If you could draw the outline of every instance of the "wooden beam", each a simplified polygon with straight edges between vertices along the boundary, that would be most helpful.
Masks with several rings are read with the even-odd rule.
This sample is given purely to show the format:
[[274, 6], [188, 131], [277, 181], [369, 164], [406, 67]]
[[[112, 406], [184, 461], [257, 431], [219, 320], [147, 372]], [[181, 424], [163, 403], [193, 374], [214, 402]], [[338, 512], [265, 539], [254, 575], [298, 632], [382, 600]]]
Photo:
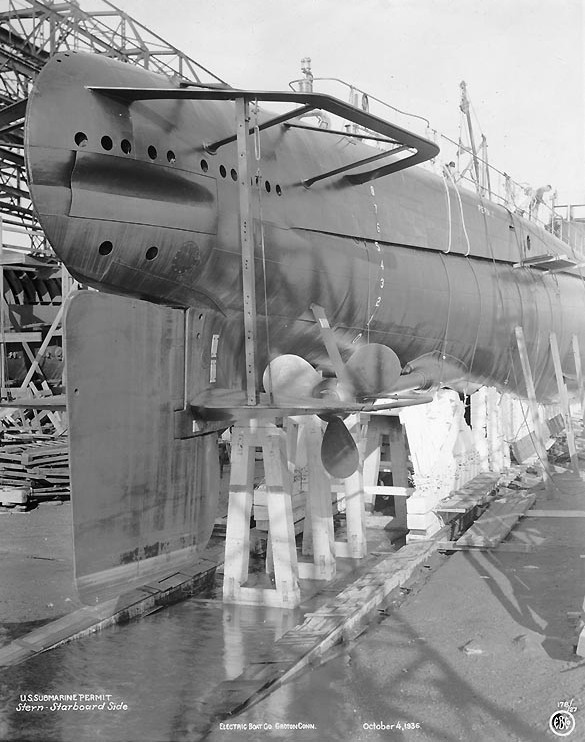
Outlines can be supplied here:
[[26, 389], [33, 377], [35, 373], [40, 367], [40, 362], [43, 357], [45, 352], [54, 336], [56, 330], [62, 319], [64, 308], [64, 303], [62, 303], [45, 338], [42, 343], [37, 353], [34, 361], [28, 371], [21, 385], [20, 389]]
[[493, 546], [473, 546], [461, 544], [457, 541], [447, 541], [443, 542], [439, 542], [439, 551], [473, 551], [477, 552], [490, 551], [520, 553], [531, 553], [537, 550], [537, 545], [517, 542], [511, 543], [512, 542], [499, 543]]
[[379, 485], [375, 486], [365, 486], [364, 490], [367, 495], [380, 496], [389, 496], [407, 498], [411, 496], [414, 492], [414, 488], [399, 486], [390, 486]]
[[[406, 498], [413, 494], [413, 489], [409, 488], [409, 475], [406, 436], [399, 417], [395, 416], [388, 416], [389, 434], [389, 442], [393, 491], [395, 509], [395, 525], [407, 528], [407, 507]], [[404, 496], [398, 491], [402, 489], [406, 491]]]
[[581, 356], [579, 342], [577, 335], [573, 335], [572, 340], [573, 351], [575, 364], [578, 387], [579, 398], [583, 420], [585, 421], [585, 386], [583, 376]]
[[[290, 478], [286, 452], [285, 433], [270, 422], [259, 424], [252, 421], [245, 425], [237, 425], [233, 428], [224, 574], [223, 595], [224, 602], [290, 608], [296, 607], [300, 602], [299, 576], [290, 488]], [[250, 520], [252, 508], [255, 465], [255, 451], [258, 446], [262, 447], [263, 454], [269, 527], [269, 554], [273, 568], [276, 588], [247, 587], [249, 562]]]
[[457, 542], [460, 547], [495, 547], [507, 536], [517, 522], [534, 503], [536, 496], [514, 493], [506, 496], [501, 500], [493, 501], [488, 508]]
[[579, 510], [543, 510], [533, 509], [524, 514], [528, 517], [560, 518], [585, 518], [585, 511]]
[[537, 454], [543, 469], [543, 476], [546, 489], [550, 496], [552, 492], [552, 480], [545, 443], [544, 426], [541, 417], [536, 398], [535, 388], [523, 330], [520, 325], [515, 328], [516, 337], [527, 393], [529, 405], [535, 428], [535, 446]]
[[352, 415], [346, 422], [351, 434], [357, 441], [360, 452], [360, 463], [358, 469], [349, 477], [343, 480], [344, 485], [346, 516], [346, 527], [347, 541], [335, 541], [335, 550], [336, 556], [357, 559], [361, 559], [367, 555], [367, 547], [363, 479], [363, 446], [360, 440], [361, 430], [360, 415]]
[[572, 467], [575, 474], [579, 475], [579, 466], [574, 434], [570, 410], [569, 399], [566, 385], [564, 380], [556, 333], [552, 332], [550, 335], [550, 344], [559, 395], [567, 438], [567, 441]]
[[237, 601], [241, 586], [247, 579], [249, 566], [250, 517], [252, 508], [254, 477], [254, 449], [248, 442], [248, 431], [242, 426], [234, 426], [232, 433], [231, 459], [224, 570], [223, 597], [225, 602]]
[[306, 453], [308, 472], [308, 491], [305, 507], [305, 529], [303, 543], [303, 554], [311, 554], [312, 562], [299, 562], [300, 578], [330, 580], [336, 575], [335, 543], [330, 480], [323, 467], [320, 455], [322, 436], [321, 424], [316, 416], [311, 416], [304, 423], [304, 432], [303, 436], [306, 447]]

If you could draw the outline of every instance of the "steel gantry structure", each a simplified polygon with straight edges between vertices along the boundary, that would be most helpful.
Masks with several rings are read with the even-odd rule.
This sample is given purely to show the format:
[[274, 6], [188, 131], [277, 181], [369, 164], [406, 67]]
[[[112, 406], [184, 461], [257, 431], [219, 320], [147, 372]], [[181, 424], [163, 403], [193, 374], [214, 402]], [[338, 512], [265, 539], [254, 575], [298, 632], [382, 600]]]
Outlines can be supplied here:
[[48, 59], [55, 53], [70, 50], [88, 51], [102, 53], [168, 76], [195, 82], [224, 82], [210, 71], [115, 6], [107, 0], [96, 0], [97, 10], [84, 10], [76, 0], [57, 2], [50, 0], [0, 0], [0, 35], [0, 214], [4, 224], [28, 234], [32, 251], [44, 251], [47, 247], [30, 202], [23, 153], [23, 125], [28, 94], [37, 75]]

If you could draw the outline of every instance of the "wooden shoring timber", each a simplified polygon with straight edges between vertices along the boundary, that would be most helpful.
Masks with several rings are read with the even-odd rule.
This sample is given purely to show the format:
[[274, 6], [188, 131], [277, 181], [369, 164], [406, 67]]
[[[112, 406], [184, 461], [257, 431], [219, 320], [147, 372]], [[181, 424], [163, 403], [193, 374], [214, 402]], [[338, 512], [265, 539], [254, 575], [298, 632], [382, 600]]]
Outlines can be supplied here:
[[503, 396], [493, 386], [486, 389], [487, 419], [487, 433], [490, 464], [490, 471], [500, 472], [506, 469], [510, 466], [510, 460], [509, 447], [504, 434], [504, 422], [503, 417], [505, 413], [505, 408], [503, 405]]
[[[286, 433], [272, 422], [264, 421], [251, 421], [247, 424], [234, 426], [232, 434], [231, 465], [226, 536], [223, 596], [224, 602], [292, 608], [300, 604], [299, 576], [290, 489], [290, 479], [286, 449]], [[255, 451], [258, 446], [262, 448], [266, 482], [269, 528], [269, 549], [276, 588], [261, 588], [247, 586], [249, 565], [250, 521], [252, 509], [255, 466]]]
[[363, 481], [366, 491], [364, 499], [366, 505], [373, 506], [375, 502], [375, 495], [369, 496], [368, 488], [377, 486], [381, 467], [381, 455], [382, 441], [383, 437], [386, 433], [386, 416], [378, 415], [367, 415], [367, 425], [366, 442], [364, 454], [363, 469]]
[[536, 496], [517, 493], [510, 493], [502, 498], [492, 502], [488, 508], [468, 530], [457, 541], [458, 547], [470, 547], [493, 548], [502, 542], [518, 521], [534, 503]]
[[568, 392], [564, 379], [556, 334], [553, 331], [550, 335], [550, 344], [559, 395], [566, 434], [569, 453], [573, 470], [575, 474], [579, 475], [579, 466], [571, 415]]
[[527, 392], [528, 400], [535, 428], [535, 446], [539, 460], [543, 470], [543, 476], [546, 489], [548, 494], [552, 495], [552, 477], [549, 465], [545, 442], [544, 426], [536, 398], [535, 387], [526, 345], [523, 328], [518, 325], [515, 329], [516, 338]]
[[305, 526], [303, 534], [303, 554], [312, 556], [312, 562], [299, 562], [299, 573], [302, 578], [310, 579], [331, 580], [336, 575], [335, 543], [331, 489], [330, 481], [323, 467], [320, 456], [322, 437], [321, 424], [315, 416], [310, 416], [303, 423], [303, 437], [305, 445], [308, 471], [308, 491], [305, 504]]
[[582, 418], [585, 423], [585, 385], [583, 377], [582, 362], [579, 341], [577, 335], [572, 335], [572, 344], [575, 366], [578, 389], [579, 399]]
[[439, 548], [440, 552], [459, 551], [475, 552], [492, 551], [507, 553], [514, 553], [525, 554], [534, 553], [538, 548], [535, 544], [516, 542], [511, 543], [505, 542], [500, 542], [494, 545], [483, 545], [479, 546], [462, 544], [458, 541], [446, 541], [439, 544]]
[[500, 474], [489, 472], [485, 472], [478, 475], [459, 490], [452, 491], [448, 497], [440, 501], [434, 508], [436, 512], [449, 514], [454, 513], [464, 514], [476, 507], [482, 505], [488, 500], [496, 496]]
[[26, 389], [37, 371], [40, 370], [40, 362], [42, 359], [62, 320], [65, 304], [65, 302], [63, 301], [36, 355], [34, 360], [29, 369], [21, 385], [20, 389]]
[[[408, 463], [408, 457], [405, 432], [398, 415], [378, 414], [368, 415], [363, 470], [364, 501], [374, 509], [376, 496], [390, 496], [394, 497], [395, 513], [393, 524], [396, 528], [407, 529], [407, 509], [406, 500], [413, 494], [414, 490], [410, 485]], [[382, 461], [381, 453], [384, 437], [388, 437], [389, 453], [390, 462]], [[392, 485], [378, 485], [380, 475], [383, 471], [392, 473]]]
[[[66, 299], [79, 285], [69, 274], [64, 266], [61, 266], [61, 303], [53, 320], [46, 334], [40, 331], [14, 331], [6, 332], [2, 316], [7, 299], [3, 296], [0, 305], [0, 344], [2, 372], [1, 389], [3, 395], [15, 394], [20, 409], [16, 412], [19, 417], [23, 428], [42, 430], [42, 421], [46, 418], [51, 424], [56, 434], [60, 434], [67, 429], [67, 413], [36, 405], [41, 397], [43, 401], [52, 397], [53, 393], [47, 381], [41, 365], [42, 360], [50, 343], [57, 337], [62, 337], [63, 332], [61, 327]], [[5, 364], [5, 350], [8, 343], [20, 343], [30, 365], [23, 381], [18, 389], [8, 388], [7, 384]], [[35, 353], [29, 344], [38, 342], [42, 344]], [[66, 386], [65, 364], [63, 364], [62, 384]], [[24, 407], [21, 401], [30, 399], [30, 407]], [[6, 405], [3, 418], [8, 419], [7, 413], [11, 408]], [[33, 382], [36, 373], [40, 381]], [[0, 274], [4, 271], [0, 265]]]
[[344, 480], [344, 495], [346, 519], [346, 541], [335, 541], [335, 556], [357, 559], [367, 556], [366, 522], [365, 517], [363, 471], [363, 442], [361, 438], [361, 422], [360, 415], [351, 415], [347, 421], [348, 427], [358, 446], [360, 457], [358, 469], [349, 477]]

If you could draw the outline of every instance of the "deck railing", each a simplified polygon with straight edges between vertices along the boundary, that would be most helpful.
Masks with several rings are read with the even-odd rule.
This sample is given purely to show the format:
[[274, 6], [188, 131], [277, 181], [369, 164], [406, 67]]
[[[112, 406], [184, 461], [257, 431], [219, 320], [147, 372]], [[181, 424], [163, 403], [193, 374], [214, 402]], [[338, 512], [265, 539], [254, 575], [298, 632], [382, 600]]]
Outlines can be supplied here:
[[[310, 60], [303, 60], [305, 77], [291, 82], [289, 86], [296, 91], [311, 91], [327, 93], [344, 100], [359, 108], [370, 111], [438, 144], [442, 153], [436, 158], [421, 165], [444, 178], [448, 184], [455, 185], [478, 193], [481, 197], [503, 206], [513, 213], [517, 214], [537, 224], [570, 244], [574, 244], [575, 230], [568, 227], [568, 223], [576, 219], [576, 209], [582, 205], [562, 206], [556, 204], [556, 192], [549, 186], [535, 188], [515, 180], [507, 173], [493, 166], [480, 154], [472, 152], [472, 148], [450, 138], [434, 129], [425, 117], [406, 112], [357, 87], [338, 78], [326, 77], [313, 77], [310, 68]], [[315, 126], [344, 129], [352, 134], [371, 134], [366, 130], [346, 121], [333, 121], [321, 112], [312, 112], [306, 117], [315, 117]], [[364, 139], [364, 143], [374, 147], [385, 147], [379, 143]], [[585, 205], [581, 216], [585, 221]], [[581, 248], [583, 240], [577, 240]]]

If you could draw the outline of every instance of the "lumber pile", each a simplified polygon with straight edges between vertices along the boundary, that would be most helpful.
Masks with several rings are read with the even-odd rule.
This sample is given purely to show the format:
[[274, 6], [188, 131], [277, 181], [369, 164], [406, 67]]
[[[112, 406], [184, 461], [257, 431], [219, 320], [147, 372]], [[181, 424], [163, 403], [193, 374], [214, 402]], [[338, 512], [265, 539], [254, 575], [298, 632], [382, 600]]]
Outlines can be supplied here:
[[487, 472], [480, 474], [465, 484], [465, 486], [457, 490], [452, 491], [449, 496], [441, 500], [434, 508], [435, 512], [443, 514], [460, 513], [465, 513], [477, 506], [483, 505], [488, 500], [494, 497], [497, 492], [498, 481], [500, 477], [500, 474]]
[[[518, 491], [508, 488], [503, 488], [496, 500], [492, 501], [488, 508], [457, 541], [441, 543], [441, 548], [448, 550], [487, 550], [497, 548], [504, 540], [512, 530], [520, 518], [528, 514], [535, 500], [536, 495]], [[515, 546], [508, 544], [513, 550]]]
[[37, 441], [32, 443], [7, 444], [0, 447], [0, 488], [30, 487], [32, 497], [69, 496], [70, 488], [69, 455], [67, 440], [59, 439]]

